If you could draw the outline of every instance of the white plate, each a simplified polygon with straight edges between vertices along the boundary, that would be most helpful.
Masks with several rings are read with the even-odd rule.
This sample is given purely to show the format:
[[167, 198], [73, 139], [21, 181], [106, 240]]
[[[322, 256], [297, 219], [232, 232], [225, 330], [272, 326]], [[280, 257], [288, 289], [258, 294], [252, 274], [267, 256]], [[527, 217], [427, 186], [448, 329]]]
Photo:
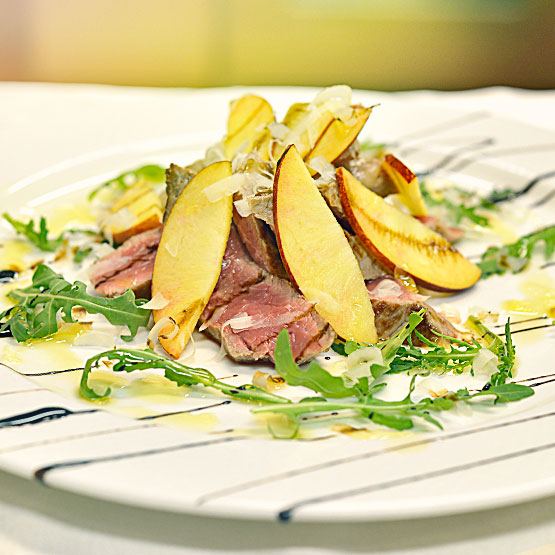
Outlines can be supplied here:
[[[46, 485], [131, 504], [179, 511], [253, 519], [292, 518], [307, 520], [382, 520], [446, 514], [482, 509], [546, 496], [555, 493], [555, 382], [537, 386], [533, 397], [505, 407], [444, 416], [444, 432], [421, 426], [405, 436], [376, 429], [371, 438], [361, 439], [331, 431], [325, 424], [314, 434], [332, 438], [277, 441], [252, 433], [249, 407], [219, 403], [216, 397], [193, 395], [168, 403], [169, 396], [123, 398], [95, 412], [75, 395], [60, 395], [50, 390], [69, 391], [79, 376], [74, 372], [27, 378], [5, 367], [0, 368], [0, 419], [49, 407], [66, 409], [66, 416], [30, 425], [0, 429], [0, 467], [19, 475], [42, 480]], [[79, 95], [80, 103], [71, 102], [72, 91], [60, 93], [54, 106], [46, 89], [39, 108], [23, 95], [18, 101], [29, 118], [39, 109], [40, 118], [9, 127], [13, 142], [42, 148], [36, 155], [22, 146], [12, 146], [5, 174], [20, 181], [5, 183], [0, 194], [2, 209], [15, 213], [31, 207], [37, 214], [84, 197], [86, 190], [107, 177], [145, 162], [188, 163], [222, 135], [229, 100], [241, 94], [237, 89], [202, 91], [126, 92], [101, 89]], [[416, 171], [438, 168], [434, 175], [468, 187], [519, 189], [534, 178], [551, 172], [550, 160], [555, 134], [483, 113], [446, 110], [422, 101], [401, 101], [391, 96], [357, 92], [354, 100], [368, 105], [381, 101], [362, 136], [394, 144], [393, 149]], [[555, 373], [552, 361], [555, 329], [515, 335], [520, 363], [517, 380]], [[464, 307], [476, 305], [496, 311], [506, 298], [521, 298], [522, 275], [487, 279], [465, 294], [437, 301]], [[511, 205], [519, 234], [552, 222], [554, 201], [530, 208], [553, 190], [553, 179], [548, 177]], [[73, 354], [61, 355], [39, 348], [18, 360], [11, 341], [5, 338], [0, 345], [3, 361], [21, 373], [41, 373], [77, 365]], [[209, 341], [200, 342], [197, 364], [207, 365], [218, 376], [239, 374], [234, 383], [250, 382], [254, 367], [207, 362], [215, 349]], [[291, 102], [311, 99], [314, 92], [304, 89], [266, 89], [262, 91], [280, 116]], [[136, 420], [144, 411], [171, 412], [218, 405], [173, 419], [173, 428], [161, 423], [172, 419]], [[478, 384], [468, 377], [446, 378], [446, 384]], [[403, 377], [394, 377], [391, 390], [400, 391], [406, 384]], [[464, 245], [468, 254], [480, 253], [484, 246]], [[77, 353], [82, 358], [94, 351], [83, 349]], [[45, 168], [41, 160], [57, 163]]]

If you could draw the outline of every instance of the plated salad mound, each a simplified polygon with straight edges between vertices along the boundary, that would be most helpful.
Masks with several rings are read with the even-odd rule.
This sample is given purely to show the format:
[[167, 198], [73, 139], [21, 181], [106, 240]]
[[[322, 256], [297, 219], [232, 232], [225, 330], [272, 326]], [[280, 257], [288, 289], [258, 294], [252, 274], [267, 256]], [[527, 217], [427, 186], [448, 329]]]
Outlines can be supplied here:
[[[98, 216], [97, 229], [67, 231], [57, 238], [49, 237], [44, 218], [38, 224], [21, 222], [6, 214], [9, 223], [44, 252], [67, 250], [68, 232], [83, 237], [73, 252], [74, 261], [80, 264], [97, 257], [88, 270], [89, 283], [71, 282], [46, 265], [38, 264], [29, 287], [9, 292], [15, 304], [0, 315], [0, 332], [23, 342], [56, 334], [62, 321], [74, 322], [79, 311], [103, 316], [114, 326], [128, 326], [123, 340], [132, 340], [142, 326], [150, 328], [146, 349], [115, 348], [88, 359], [81, 380], [81, 395], [90, 401], [107, 397], [110, 390], [99, 391], [89, 384], [90, 373], [101, 365], [117, 372], [162, 368], [167, 378], [186, 388], [201, 386], [234, 399], [259, 403], [252, 412], [279, 415], [287, 425], [271, 429], [278, 437], [294, 437], [304, 416], [313, 412], [343, 417], [346, 413], [396, 429], [409, 429], [417, 417], [441, 428], [437, 414], [461, 403], [505, 403], [533, 395], [532, 388], [507, 381], [512, 377], [515, 355], [508, 323], [503, 340], [472, 315], [463, 326], [428, 305], [428, 294], [454, 294], [474, 286], [482, 276], [523, 268], [537, 243], [545, 243], [548, 257], [555, 246], [554, 227], [521, 239], [520, 245], [488, 250], [480, 264], [473, 264], [452, 245], [463, 233], [457, 222], [430, 214], [428, 206], [450, 203], [419, 184], [412, 170], [382, 146], [363, 144], [357, 139], [373, 109], [352, 104], [350, 88], [340, 85], [323, 90], [311, 103], [293, 103], [280, 123], [267, 100], [250, 94], [232, 102], [224, 139], [207, 150], [204, 158], [182, 167], [172, 163], [167, 170], [153, 164], [127, 172], [94, 190], [88, 198]], [[279, 379], [307, 394], [295, 402], [259, 382], [231, 385], [207, 370], [179, 362], [195, 331], [203, 332], [220, 343], [222, 352], [238, 363], [272, 362]], [[414, 394], [415, 379], [430, 372], [477, 373], [486, 377], [482, 389], [470, 391], [464, 387], [427, 398]], [[408, 374], [406, 397], [395, 402], [382, 399], [389, 374]], [[454, 209], [475, 222], [486, 202], [468, 206], [466, 196]], [[313, 358], [332, 349], [343, 358], [327, 369]], [[516, 268], [510, 256], [523, 262]]]

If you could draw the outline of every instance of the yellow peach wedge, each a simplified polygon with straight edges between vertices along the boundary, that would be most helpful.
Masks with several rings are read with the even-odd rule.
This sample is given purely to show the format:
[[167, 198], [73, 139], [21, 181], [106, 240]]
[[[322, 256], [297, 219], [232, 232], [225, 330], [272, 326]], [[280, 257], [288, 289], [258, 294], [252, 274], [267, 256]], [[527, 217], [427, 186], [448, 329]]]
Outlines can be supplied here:
[[316, 310], [334, 329], [343, 339], [372, 343], [377, 341], [373, 310], [360, 268], [343, 231], [316, 186], [303, 160], [295, 146], [291, 145], [284, 153], [277, 166], [274, 182], [274, 218], [277, 241], [284, 265], [293, 282], [308, 300], [314, 304]]
[[[305, 155], [304, 159], [310, 167], [310, 160], [323, 156], [328, 162], [332, 163], [346, 151], [356, 139], [368, 119], [372, 108], [354, 107], [350, 116], [345, 119], [335, 118], [324, 131], [310, 152]], [[315, 175], [317, 172], [311, 168], [311, 175]]]
[[391, 180], [397, 189], [399, 199], [408, 209], [412, 216], [426, 216], [428, 212], [418, 183], [418, 179], [410, 169], [404, 165], [401, 161], [391, 154], [387, 154], [382, 163], [382, 169]]
[[215, 287], [220, 274], [222, 261], [231, 228], [232, 212], [232, 195], [223, 196], [214, 202], [210, 202], [204, 192], [211, 185], [231, 175], [231, 164], [227, 162], [217, 162], [205, 168], [195, 176], [180, 195], [172, 210], [164, 227], [155, 262], [152, 283], [152, 296], [160, 295], [168, 302], [164, 307], [152, 312], [156, 323], [168, 317], [168, 324], [161, 329], [159, 337], [161, 345], [173, 358], [179, 358], [191, 336], [200, 317]]
[[228, 120], [227, 130], [227, 134], [224, 140], [224, 152], [227, 159], [230, 159], [237, 151], [250, 152], [261, 131], [266, 125], [275, 120], [274, 114], [271, 105], [264, 99], [254, 95], [246, 95], [233, 102]]
[[396, 268], [400, 268], [413, 277], [417, 283], [430, 289], [445, 292], [455, 292], [469, 288], [477, 282], [481, 274], [480, 269], [461, 254], [443, 237], [426, 226], [416, 219], [392, 206], [381, 197], [368, 189], [344, 168], [337, 168], [337, 177], [340, 199], [350, 225], [367, 250], [392, 271]]

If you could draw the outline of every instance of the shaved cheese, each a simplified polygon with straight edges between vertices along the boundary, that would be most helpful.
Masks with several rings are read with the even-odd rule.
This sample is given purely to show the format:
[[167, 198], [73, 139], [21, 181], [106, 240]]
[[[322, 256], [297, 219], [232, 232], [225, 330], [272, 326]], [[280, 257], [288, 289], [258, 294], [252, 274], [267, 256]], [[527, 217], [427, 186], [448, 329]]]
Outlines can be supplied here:
[[179, 360], [183, 362], [188, 362], [194, 360], [196, 353], [196, 345], [194, 341], [192, 333], [189, 330], [189, 341]]
[[410, 290], [404, 285], [397, 282], [396, 279], [391, 278], [387, 278], [379, 281], [379, 282], [370, 292], [371, 296], [386, 300], [407, 300], [424, 302], [430, 297], [421, 295]]
[[[218, 352], [213, 358], [208, 361], [211, 362], [219, 362], [225, 358], [226, 354], [225, 345], [224, 347], [224, 342], [222, 341]], [[222, 328], [222, 335], [223, 333], [223, 326]]]
[[225, 161], [227, 159], [224, 152], [224, 147], [222, 142], [219, 142], [209, 147], [208, 147], [205, 153], [204, 162], [207, 166], [213, 163], [221, 161]]
[[371, 294], [374, 296], [384, 299], [395, 299], [402, 296], [403, 292], [404, 292], [402, 286], [392, 279], [384, 279], [379, 282], [377, 286], [372, 289]]
[[250, 153], [237, 153], [232, 159], [231, 164], [232, 174], [243, 170], [249, 157]]
[[106, 243], [97, 243], [95, 242], [90, 244], [93, 253], [95, 257], [101, 258], [110, 254], [115, 250], [110, 244]]
[[275, 314], [269, 315], [270, 314], [255, 315], [253, 316], [246, 313], [239, 313], [239, 314], [227, 321], [224, 325], [229, 325], [233, 331], [239, 331], [249, 329], [257, 329], [268, 326], [276, 327], [285, 326], [291, 322], [291, 314], [287, 313], [281, 314], [276, 316]]
[[491, 351], [483, 347], [478, 353], [474, 359], [472, 365], [475, 375], [478, 376], [490, 377], [497, 369], [497, 366], [499, 362], [497, 356]]
[[283, 140], [285, 144], [294, 144], [299, 147], [304, 133], [308, 134], [309, 142], [312, 147], [318, 138], [316, 135], [318, 127], [315, 123], [327, 112], [331, 112], [333, 118], [341, 119], [347, 121], [352, 117], [353, 111], [351, 107], [351, 89], [346, 85], [338, 85], [322, 90], [307, 107], [305, 115], [302, 118], [287, 135]]
[[165, 308], [169, 304], [169, 300], [165, 298], [161, 292], [157, 292], [155, 296], [148, 302], [140, 306], [144, 309], [155, 310], [159, 310]]
[[422, 394], [426, 396], [431, 396], [436, 398], [441, 397], [447, 394], [448, 390], [444, 386], [442, 382], [436, 378], [432, 377], [428, 377], [423, 379], [417, 383], [416, 390]]
[[256, 173], [251, 173], [247, 174], [244, 174], [246, 178], [245, 182], [243, 184], [243, 188], [241, 191], [243, 194], [243, 196], [251, 196], [257, 193], [267, 191], [273, 189], [273, 179], [268, 177], [267, 175], [263, 175]]
[[275, 169], [276, 165], [276, 161], [273, 155], [273, 151], [274, 145], [278, 144], [280, 141], [275, 140], [277, 139], [273, 139], [269, 142], [268, 147], [268, 157], [270, 162]]
[[336, 168], [323, 156], [319, 156], [314, 158], [309, 161], [309, 167], [316, 171], [320, 174], [320, 178], [326, 183], [336, 180]]
[[283, 141], [291, 129], [282, 123], [272, 122], [267, 126], [273, 139], [276, 139], [280, 141]]
[[147, 338], [146, 343], [149, 348], [153, 348], [155, 342], [159, 337], [161, 332], [165, 327], [169, 325], [173, 325], [172, 331], [168, 334], [164, 336], [165, 339], [172, 340], [177, 334], [179, 330], [179, 327], [173, 318], [169, 317], [163, 317], [156, 323], [150, 331]]
[[232, 318], [228, 320], [223, 324], [222, 329], [222, 333], [224, 328], [227, 324], [234, 330], [238, 330], [245, 329], [249, 327], [252, 321], [252, 317], [245, 312], [241, 312]]
[[241, 200], [234, 201], [234, 206], [237, 211], [241, 217], [247, 217], [252, 214], [251, 206], [250, 206], [249, 202], [245, 199], [239, 199]]
[[347, 85], [334, 85], [336, 86], [327, 87], [317, 94], [312, 103], [315, 105], [319, 105], [327, 102], [331, 100], [339, 101], [342, 105], [350, 105], [352, 102], [352, 89]]
[[357, 382], [364, 377], [370, 377], [371, 373], [370, 369], [373, 364], [383, 365], [384, 362], [381, 350], [377, 347], [369, 346], [357, 350], [347, 356], [346, 362], [347, 368], [342, 377], [348, 382]]
[[203, 192], [210, 202], [216, 202], [230, 195], [232, 195], [240, 190], [245, 180], [245, 174], [237, 173], [216, 182], [204, 189]]
[[253, 376], [252, 380], [252, 384], [262, 389], [266, 389], [268, 380], [269, 374], [264, 372], [258, 371], [256, 371]]
[[280, 388], [284, 385], [285, 381], [282, 377], [259, 371], [256, 371], [253, 376], [252, 381], [253, 385], [267, 391], [272, 391]]
[[113, 228], [120, 229], [130, 229], [136, 223], [137, 217], [125, 206], [114, 213], [109, 215], [102, 221], [101, 226], [103, 228], [109, 228], [111, 232]]
[[113, 234], [111, 229], [109, 228], [105, 228], [101, 230], [105, 238], [110, 246], [114, 245]]

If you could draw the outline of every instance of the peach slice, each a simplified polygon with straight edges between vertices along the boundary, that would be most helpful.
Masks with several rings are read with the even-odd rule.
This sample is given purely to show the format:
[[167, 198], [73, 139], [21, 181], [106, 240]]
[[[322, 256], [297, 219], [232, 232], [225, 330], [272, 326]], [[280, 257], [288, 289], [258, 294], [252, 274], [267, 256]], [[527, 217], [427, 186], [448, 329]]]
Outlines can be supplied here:
[[[344, 120], [337, 118], [332, 121], [324, 131], [312, 149], [304, 157], [305, 161], [310, 165], [310, 160], [322, 156], [331, 163], [341, 156], [351, 145], [355, 140], [368, 119], [371, 112], [371, 108], [353, 107], [352, 113], [349, 118]], [[310, 169], [312, 175], [318, 173], [314, 170]]]
[[225, 196], [214, 202], [210, 202], [204, 193], [207, 187], [231, 175], [231, 165], [228, 161], [215, 163], [205, 168], [194, 177], [181, 194], [175, 204], [164, 227], [155, 262], [152, 283], [152, 293], [153, 297], [160, 293], [168, 302], [166, 306], [153, 312], [155, 323], [166, 317], [171, 318], [178, 327], [176, 335], [172, 337], [175, 326], [170, 323], [160, 331], [160, 344], [174, 359], [179, 357], [188, 341], [215, 287], [220, 274], [222, 261], [231, 228], [232, 212], [232, 195]]
[[454, 292], [469, 288], [477, 282], [481, 274], [480, 269], [461, 254], [445, 239], [414, 218], [387, 203], [384, 199], [363, 186], [357, 179], [344, 168], [337, 168], [337, 177], [340, 199], [348, 220], [356, 234], [370, 253], [392, 271], [397, 267], [411, 275], [416, 282], [432, 290]]
[[162, 225], [162, 213], [163, 209], [161, 197], [154, 191], [152, 187], [143, 180], [139, 180], [125, 191], [110, 208], [111, 215], [106, 218], [102, 227], [103, 234], [112, 236], [114, 242], [118, 244], [123, 242], [130, 237], [142, 232]]
[[412, 171], [393, 155], [387, 154], [382, 163], [382, 169], [391, 180], [397, 189], [399, 199], [409, 210], [412, 216], [426, 216], [428, 213], [418, 182], [417, 178]]
[[362, 342], [375, 343], [377, 339], [373, 310], [360, 268], [341, 227], [333, 215], [312, 179], [306, 166], [295, 146], [290, 145], [278, 163], [274, 180], [274, 221], [279, 250], [286, 269], [293, 282], [308, 300], [314, 303], [317, 311], [334, 329], [342, 338]]
[[229, 160], [239, 149], [244, 152], [250, 152], [260, 132], [266, 125], [275, 120], [274, 114], [271, 105], [264, 99], [254, 95], [246, 95], [233, 102], [228, 120], [227, 130], [227, 134], [224, 140], [224, 153]]
[[304, 159], [314, 146], [335, 118], [332, 110], [315, 107], [310, 108], [311, 105], [303, 103], [296, 103], [290, 107], [282, 123], [291, 129], [283, 141], [283, 144], [276, 145], [274, 152], [276, 158], [282, 155], [287, 145], [291, 144], [295, 144], [300, 156]]

